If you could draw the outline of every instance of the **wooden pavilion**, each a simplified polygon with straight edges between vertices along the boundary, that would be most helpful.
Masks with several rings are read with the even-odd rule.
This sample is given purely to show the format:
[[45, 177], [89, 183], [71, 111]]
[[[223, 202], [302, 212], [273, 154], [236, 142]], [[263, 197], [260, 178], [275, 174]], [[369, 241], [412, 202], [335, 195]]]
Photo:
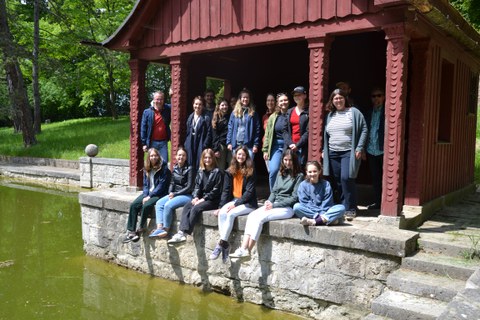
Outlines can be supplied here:
[[386, 86], [386, 125], [383, 188], [381, 214], [385, 217], [398, 217], [405, 206], [420, 206], [451, 193], [473, 188], [478, 84], [480, 65], [480, 36], [446, 0], [139, 0], [130, 14], [116, 32], [102, 44], [107, 48], [130, 53], [131, 85], [131, 139], [130, 184], [138, 187], [141, 183], [140, 169], [143, 157], [139, 136], [140, 115], [147, 104], [145, 88], [145, 71], [149, 63], [170, 64], [172, 80], [172, 155], [184, 139], [184, 126], [191, 99], [205, 90], [206, 76], [224, 80], [226, 96], [247, 87], [252, 90], [261, 115], [264, 95], [269, 92], [289, 92], [297, 85], [307, 86], [310, 100], [309, 154], [318, 160], [321, 154], [325, 101], [337, 81], [348, 80], [353, 88], [352, 95], [360, 108], [368, 108], [370, 89], [375, 86]]

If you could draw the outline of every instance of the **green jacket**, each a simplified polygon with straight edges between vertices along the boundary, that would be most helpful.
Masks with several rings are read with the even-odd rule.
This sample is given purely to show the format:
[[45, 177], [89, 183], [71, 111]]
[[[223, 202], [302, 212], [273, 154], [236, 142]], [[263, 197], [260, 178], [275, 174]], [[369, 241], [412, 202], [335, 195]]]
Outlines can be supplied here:
[[282, 176], [279, 170], [274, 186], [268, 199], [272, 204], [272, 208], [293, 207], [294, 204], [298, 202], [298, 198], [297, 191], [300, 184], [304, 180], [304, 176], [301, 172], [294, 178], [290, 175]]
[[268, 119], [267, 124], [267, 126], [265, 132], [265, 137], [264, 142], [262, 148], [262, 152], [268, 154], [268, 158], [270, 159], [270, 154], [273, 141], [274, 132], [275, 122], [278, 116], [278, 112], [273, 112]]

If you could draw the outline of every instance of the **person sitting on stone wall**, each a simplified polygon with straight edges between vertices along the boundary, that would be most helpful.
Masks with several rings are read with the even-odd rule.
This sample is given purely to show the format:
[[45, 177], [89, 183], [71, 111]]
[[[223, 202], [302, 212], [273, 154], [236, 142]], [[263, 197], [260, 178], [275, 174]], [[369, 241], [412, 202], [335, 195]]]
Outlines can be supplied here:
[[298, 191], [298, 196], [299, 202], [295, 204], [293, 208], [295, 215], [301, 219], [300, 223], [305, 226], [326, 225], [335, 225], [344, 221], [345, 208], [342, 204], [335, 205], [333, 199], [333, 193], [329, 182], [323, 179], [322, 168], [321, 164], [317, 161], [308, 161], [306, 165], [306, 178], [300, 185]]
[[294, 214], [292, 206], [298, 201], [297, 191], [303, 177], [296, 152], [291, 149], [286, 149], [282, 156], [282, 163], [275, 184], [269, 197], [263, 206], [250, 213], [247, 219], [242, 245], [234, 253], [230, 254], [230, 258], [242, 258], [249, 257], [254, 246], [260, 236], [264, 223], [270, 221], [291, 218]]
[[[143, 181], [143, 192], [134, 200], [130, 206], [127, 228], [127, 235], [123, 242], [125, 243], [138, 241], [141, 233], [145, 232], [147, 219], [152, 212], [158, 199], [166, 195], [168, 190], [168, 186], [170, 182], [171, 174], [167, 164], [161, 156], [158, 150], [154, 148], [150, 148], [148, 151], [148, 157], [145, 159]], [[137, 221], [137, 216], [140, 211], [140, 224], [138, 229], [136, 229]]]
[[196, 176], [194, 190], [192, 195], [193, 199], [184, 206], [178, 232], [167, 242], [170, 244], [177, 243], [186, 241], [186, 236], [192, 234], [195, 225], [200, 218], [203, 211], [217, 209], [220, 201], [223, 183], [223, 172], [217, 166], [216, 158], [212, 149], [208, 148], [202, 152], [200, 160], [200, 168]]
[[163, 238], [167, 236], [171, 225], [172, 224], [173, 214], [177, 208], [182, 207], [193, 199], [191, 193], [192, 193], [194, 181], [193, 168], [187, 164], [187, 153], [184, 147], [179, 147], [177, 151], [176, 158], [177, 162], [173, 168], [171, 182], [169, 188], [168, 195], [166, 195], [156, 202], [156, 219], [157, 229], [153, 230], [149, 237], [152, 238]]
[[247, 215], [258, 207], [255, 185], [256, 179], [255, 169], [252, 160], [249, 155], [248, 148], [244, 145], [237, 148], [229, 168], [225, 174], [224, 181], [223, 191], [220, 204], [221, 209], [216, 210], [214, 214], [218, 216], [218, 223], [220, 239], [214, 250], [210, 256], [210, 260], [216, 260], [221, 253], [224, 264], [228, 259], [229, 248], [230, 246], [228, 240], [234, 224], [235, 218], [241, 215]]

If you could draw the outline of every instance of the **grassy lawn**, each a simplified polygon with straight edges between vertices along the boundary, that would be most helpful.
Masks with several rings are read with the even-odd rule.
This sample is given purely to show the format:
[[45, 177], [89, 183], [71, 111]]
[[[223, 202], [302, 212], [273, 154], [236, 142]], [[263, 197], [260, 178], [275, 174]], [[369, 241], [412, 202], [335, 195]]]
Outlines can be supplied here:
[[56, 123], [46, 124], [42, 124], [42, 133], [36, 136], [38, 144], [29, 148], [23, 148], [22, 134], [12, 134], [12, 128], [0, 128], [0, 155], [11, 156], [40, 157], [73, 160], [78, 160], [78, 158], [85, 155], [84, 150], [86, 146], [91, 143], [96, 144], [99, 148], [99, 152], [98, 157], [128, 159], [130, 147], [129, 139], [130, 125], [130, 118], [125, 116], [115, 120], [108, 118], [90, 118], [70, 120]]

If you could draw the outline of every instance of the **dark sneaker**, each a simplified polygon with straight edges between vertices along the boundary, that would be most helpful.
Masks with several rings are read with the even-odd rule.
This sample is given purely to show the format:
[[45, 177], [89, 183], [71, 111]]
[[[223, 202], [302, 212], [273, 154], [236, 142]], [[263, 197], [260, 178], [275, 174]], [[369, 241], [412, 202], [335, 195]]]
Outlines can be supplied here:
[[345, 217], [347, 221], [352, 221], [356, 216], [356, 211], [354, 210], [350, 210], [345, 212]]
[[230, 251], [230, 247], [229, 245], [225, 248], [222, 247], [222, 261], [223, 263], [227, 263], [229, 256]]
[[210, 256], [209, 259], [212, 260], [216, 260], [222, 252], [222, 247], [218, 244], [217, 244]]
[[135, 242], [139, 240], [139, 237], [137, 233], [133, 232], [128, 232], [128, 234], [127, 235], [123, 241], [123, 243]]

